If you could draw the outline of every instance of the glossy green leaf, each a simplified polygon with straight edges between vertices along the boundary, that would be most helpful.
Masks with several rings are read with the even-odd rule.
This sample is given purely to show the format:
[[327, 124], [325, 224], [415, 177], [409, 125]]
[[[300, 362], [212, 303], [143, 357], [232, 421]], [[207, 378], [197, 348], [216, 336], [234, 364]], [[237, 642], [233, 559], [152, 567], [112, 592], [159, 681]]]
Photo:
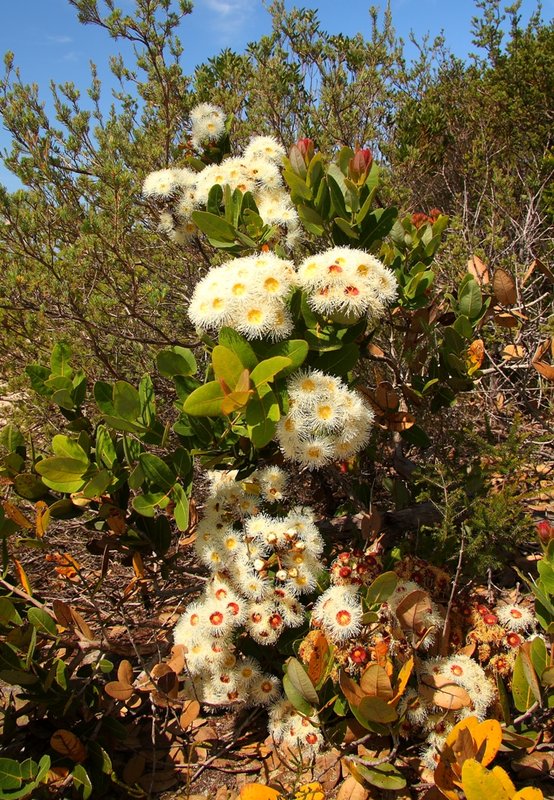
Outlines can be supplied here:
[[233, 391], [241, 377], [244, 370], [244, 366], [235, 352], [224, 346], [220, 345], [216, 345], [213, 350], [212, 355], [212, 363], [215, 376], [218, 381], [223, 380], [228, 388]]
[[150, 453], [141, 453], [139, 457], [139, 461], [145, 476], [153, 485], [167, 492], [172, 489], [176, 482], [176, 476], [172, 470], [162, 459], [155, 455]]
[[171, 498], [174, 504], [173, 515], [178, 528], [181, 531], [187, 531], [189, 524], [189, 497], [180, 483], [175, 483], [171, 492]]
[[133, 498], [132, 503], [133, 509], [139, 514], [146, 517], [154, 517], [158, 507], [163, 507], [164, 504], [167, 505], [168, 497], [166, 493], [162, 492], [155, 492], [153, 493], [144, 493]]
[[52, 374], [71, 377], [73, 371], [70, 366], [71, 350], [70, 346], [63, 342], [60, 342], [55, 345], [52, 351], [50, 362], [51, 370]]
[[172, 378], [176, 375], [189, 376], [195, 374], [197, 370], [197, 365], [196, 360], [191, 350], [176, 345], [158, 352], [156, 358], [157, 368], [161, 375]]
[[74, 768], [72, 773], [73, 785], [82, 796], [83, 800], [87, 800], [92, 797], [93, 787], [91, 780], [86, 770], [81, 764], [77, 764]]
[[398, 582], [398, 577], [395, 572], [390, 571], [381, 574], [371, 583], [365, 593], [365, 597], [368, 607], [385, 602], [391, 596], [395, 589]]
[[249, 370], [252, 370], [259, 361], [250, 343], [240, 334], [232, 328], [226, 327], [222, 327], [219, 333], [219, 343], [233, 352], [239, 359], [242, 365]]
[[85, 483], [84, 475], [88, 467], [80, 460], [74, 458], [53, 456], [42, 460], [35, 464], [35, 469], [41, 476], [44, 483], [49, 487], [61, 492], [66, 492], [70, 493], [79, 491]]
[[0, 447], [4, 448], [9, 452], [14, 452], [25, 447], [25, 440], [19, 429], [11, 423], [4, 426], [0, 432]]
[[192, 220], [211, 242], [234, 244], [236, 237], [235, 227], [223, 218], [209, 212], [199, 211], [192, 212]]
[[475, 280], [470, 279], [463, 285], [459, 294], [458, 301], [460, 312], [470, 320], [476, 318], [481, 311], [482, 305], [482, 294], [478, 284]]
[[225, 396], [219, 381], [211, 381], [201, 386], [190, 394], [183, 405], [184, 412], [193, 416], [222, 416], [221, 403]]
[[247, 407], [245, 418], [247, 426], [248, 435], [255, 447], [259, 448], [263, 447], [269, 443], [275, 435], [276, 425], [280, 418], [280, 411], [278, 402], [274, 393], [268, 385], [264, 384], [254, 393]]
[[292, 358], [285, 356], [274, 356], [259, 363], [251, 372], [250, 378], [254, 386], [258, 388], [267, 383], [271, 382], [275, 376], [285, 369], [292, 365]]
[[44, 632], [53, 635], [57, 635], [57, 629], [55, 621], [46, 611], [40, 608], [31, 607], [27, 612], [28, 619], [32, 626], [39, 632]]
[[368, 766], [356, 761], [355, 768], [368, 783], [379, 788], [390, 791], [397, 791], [405, 788], [407, 784], [406, 780], [400, 771], [390, 763], [385, 763], [374, 766]]
[[135, 387], [125, 381], [116, 381], [113, 387], [113, 403], [115, 416], [128, 421], [134, 421], [140, 416], [141, 410], [141, 406], [139, 393]]
[[52, 443], [52, 448], [55, 455], [61, 457], [66, 457], [81, 462], [84, 471], [90, 462], [87, 454], [81, 445], [75, 440], [67, 436], [60, 434], [53, 436]]

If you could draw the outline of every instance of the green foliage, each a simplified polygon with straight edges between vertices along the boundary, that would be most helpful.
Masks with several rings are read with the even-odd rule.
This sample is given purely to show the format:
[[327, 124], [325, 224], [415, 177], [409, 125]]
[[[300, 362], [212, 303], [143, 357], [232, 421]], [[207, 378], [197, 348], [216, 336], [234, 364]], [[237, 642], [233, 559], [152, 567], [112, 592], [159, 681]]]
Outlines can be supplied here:
[[526, 451], [524, 431], [514, 422], [505, 440], [493, 443], [466, 430], [458, 438], [457, 445], [446, 460], [439, 460], [418, 470], [415, 476], [415, 492], [419, 501], [431, 501], [440, 512], [441, 520], [438, 525], [427, 529], [431, 537], [428, 545], [421, 543], [422, 552], [437, 563], [456, 563], [461, 546], [463, 550], [463, 569], [466, 574], [478, 576], [488, 569], [502, 569], [510, 560], [510, 556], [519, 545], [534, 540], [534, 523], [523, 507], [525, 488], [521, 474], [523, 457]]

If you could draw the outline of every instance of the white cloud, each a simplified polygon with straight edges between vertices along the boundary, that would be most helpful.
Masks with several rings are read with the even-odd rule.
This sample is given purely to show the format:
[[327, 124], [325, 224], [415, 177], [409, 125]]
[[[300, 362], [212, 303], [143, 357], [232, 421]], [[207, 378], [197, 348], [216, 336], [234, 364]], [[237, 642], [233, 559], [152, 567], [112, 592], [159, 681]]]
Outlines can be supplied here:
[[47, 35], [46, 38], [50, 43], [57, 44], [67, 44], [73, 42], [73, 37], [65, 35]]
[[233, 40], [241, 30], [246, 27], [255, 11], [255, 3], [250, 0], [200, 0], [197, 7], [202, 7], [211, 14], [210, 23], [211, 28], [216, 31], [220, 45], [227, 45], [232, 44]]

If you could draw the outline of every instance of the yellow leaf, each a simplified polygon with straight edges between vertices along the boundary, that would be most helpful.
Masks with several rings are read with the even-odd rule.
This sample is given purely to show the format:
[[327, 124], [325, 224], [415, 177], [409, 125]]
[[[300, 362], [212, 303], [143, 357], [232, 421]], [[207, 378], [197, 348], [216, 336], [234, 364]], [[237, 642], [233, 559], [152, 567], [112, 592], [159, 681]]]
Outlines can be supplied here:
[[38, 501], [35, 506], [36, 510], [36, 534], [37, 538], [43, 538], [49, 523], [50, 519], [49, 506], [43, 501]]
[[239, 796], [241, 800], [277, 800], [281, 795], [279, 791], [268, 786], [258, 783], [250, 783], [242, 786]]
[[493, 771], [489, 771], [474, 759], [467, 759], [462, 768], [462, 784], [467, 800], [499, 800], [510, 800], [513, 793], [509, 793], [503, 780]]
[[32, 595], [32, 588], [25, 571], [23, 567], [19, 561], [14, 558], [14, 563], [18, 578], [20, 582], [27, 594]]
[[304, 785], [295, 793], [295, 800], [325, 800], [325, 797], [322, 785], [318, 782], [313, 782]]
[[513, 796], [512, 800], [544, 800], [544, 796], [541, 790], [531, 787], [526, 787], [519, 791]]
[[494, 759], [500, 748], [502, 740], [502, 729], [500, 724], [497, 720], [489, 719], [480, 723], [471, 730], [471, 734], [476, 746], [476, 753], [475, 757], [483, 766], [487, 766]]
[[501, 767], [496, 766], [492, 769], [491, 774], [500, 782], [511, 799], [515, 791], [515, 787], [508, 775]]
[[8, 518], [14, 522], [19, 526], [28, 530], [32, 530], [34, 526], [23, 514], [18, 507], [7, 501], [3, 501], [2, 504], [5, 514]]
[[413, 670], [414, 664], [414, 660], [411, 656], [402, 666], [397, 677], [397, 683], [394, 697], [389, 702], [389, 704], [396, 705], [406, 689], [407, 684]]

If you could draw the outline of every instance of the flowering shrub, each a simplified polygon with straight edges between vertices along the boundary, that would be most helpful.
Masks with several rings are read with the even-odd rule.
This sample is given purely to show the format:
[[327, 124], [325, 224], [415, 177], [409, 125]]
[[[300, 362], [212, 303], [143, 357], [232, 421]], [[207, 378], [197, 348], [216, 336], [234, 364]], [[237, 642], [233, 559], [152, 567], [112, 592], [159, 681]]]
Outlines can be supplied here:
[[[349, 747], [342, 719], [370, 734], [391, 737], [395, 747], [386, 766], [359, 758], [352, 772], [376, 787], [402, 790], [407, 780], [392, 761], [401, 741], [420, 738], [422, 765], [434, 770], [465, 722], [473, 730], [511, 690], [515, 707], [522, 712], [551, 702], [546, 643], [535, 632], [535, 617], [528, 602], [500, 602], [491, 608], [469, 592], [453, 591], [446, 571], [400, 552], [386, 553], [377, 537], [359, 549], [344, 548], [322, 533], [317, 511], [296, 500], [309, 473], [362, 458], [378, 428], [413, 446], [426, 447], [430, 438], [415, 416], [451, 404], [480, 374], [471, 343], [492, 301], [468, 273], [452, 295], [436, 290], [432, 262], [448, 220], [438, 213], [400, 219], [395, 208], [375, 208], [380, 171], [368, 151], [345, 148], [326, 159], [309, 139], [300, 140], [288, 153], [271, 137], [254, 137], [241, 155], [230, 156], [229, 122], [217, 107], [204, 103], [193, 111], [186, 164], [147, 175], [142, 190], [165, 233], [178, 244], [196, 236], [209, 254], [209, 266], [193, 288], [186, 313], [197, 330], [199, 354], [175, 344], [157, 354], [158, 375], [174, 382], [177, 414], [170, 421], [158, 412], [152, 376], [144, 375], [137, 388], [124, 381], [97, 381], [88, 399], [85, 374], [70, 368], [70, 348], [60, 342], [48, 365], [32, 364], [27, 371], [35, 390], [59, 406], [68, 424], [52, 441], [52, 454], [27, 454], [22, 435], [10, 425], [2, 437], [7, 453], [2, 476], [20, 497], [36, 504], [37, 530], [45, 531], [54, 512], [83, 520], [90, 529], [117, 535], [120, 545], [132, 553], [138, 574], [143, 557], [157, 558], [167, 571], [174, 561], [170, 519], [179, 530], [193, 533], [196, 560], [208, 574], [203, 592], [188, 605], [174, 629], [174, 643], [183, 657], [172, 692], [211, 709], [265, 706], [275, 747], [313, 759], [332, 744]], [[544, 629], [550, 631], [552, 542], [547, 546], [540, 581], [533, 586]], [[0, 518], [0, 532], [6, 538], [26, 524], [12, 508]], [[109, 691], [124, 703], [133, 695], [132, 677], [125, 672]], [[208, 488], [197, 520], [190, 516], [193, 479]], [[14, 643], [6, 657], [19, 676], [27, 668], [21, 647]], [[46, 625], [54, 636], [57, 627], [51, 616]]]

